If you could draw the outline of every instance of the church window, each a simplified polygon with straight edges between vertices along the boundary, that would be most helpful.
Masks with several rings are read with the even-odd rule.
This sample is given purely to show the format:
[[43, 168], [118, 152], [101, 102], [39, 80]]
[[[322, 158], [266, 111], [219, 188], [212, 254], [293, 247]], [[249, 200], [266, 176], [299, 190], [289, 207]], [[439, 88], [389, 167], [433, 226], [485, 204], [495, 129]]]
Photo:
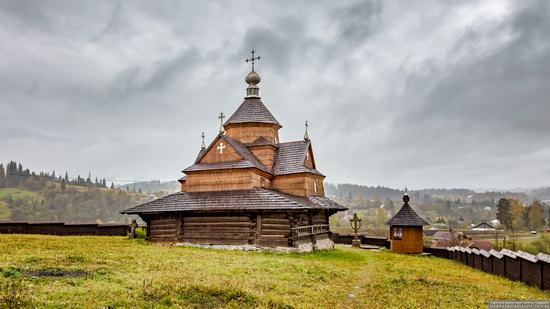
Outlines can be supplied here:
[[394, 227], [394, 235], [393, 239], [397, 240], [401, 240], [402, 238], [402, 227]]
[[313, 186], [314, 190], [314, 193], [318, 193], [317, 180], [314, 180]]
[[261, 188], [265, 188], [265, 178], [261, 177], [263, 178], [260, 178], [260, 186]]

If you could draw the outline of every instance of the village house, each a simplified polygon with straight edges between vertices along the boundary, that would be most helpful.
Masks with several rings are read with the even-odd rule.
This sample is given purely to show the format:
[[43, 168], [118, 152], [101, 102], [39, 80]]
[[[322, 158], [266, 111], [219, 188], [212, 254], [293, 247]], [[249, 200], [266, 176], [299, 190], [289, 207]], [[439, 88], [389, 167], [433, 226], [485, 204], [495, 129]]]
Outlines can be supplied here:
[[485, 221], [483, 221], [477, 224], [473, 225], [472, 224], [471, 230], [478, 231], [494, 231], [497, 229], [493, 225]]
[[323, 182], [325, 176], [317, 170], [312, 144], [306, 128], [303, 140], [284, 142], [279, 141], [279, 131], [282, 127], [260, 99], [258, 85], [261, 79], [254, 69], [254, 62], [259, 59], [252, 50], [252, 58], [246, 61], [252, 63], [252, 71], [244, 78], [248, 85], [244, 101], [225, 123], [223, 112], [220, 116], [219, 133], [207, 147], [203, 141], [195, 162], [183, 170], [185, 176], [180, 179], [182, 191], [123, 211], [122, 213], [139, 215], [147, 224], [147, 239], [156, 242], [180, 242], [198, 244], [254, 245], [276, 247], [291, 247], [308, 250], [333, 248], [329, 226], [329, 217], [335, 213], [347, 209], [325, 197]]

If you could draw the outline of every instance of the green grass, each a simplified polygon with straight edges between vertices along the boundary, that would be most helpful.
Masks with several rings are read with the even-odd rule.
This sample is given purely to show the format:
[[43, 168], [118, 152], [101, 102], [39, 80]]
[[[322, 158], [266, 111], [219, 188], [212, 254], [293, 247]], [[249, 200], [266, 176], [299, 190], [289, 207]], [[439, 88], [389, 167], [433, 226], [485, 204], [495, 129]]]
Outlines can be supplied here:
[[40, 195], [36, 192], [34, 192], [23, 189], [13, 188], [0, 188], [0, 199], [2, 199], [6, 197], [10, 194], [11, 194], [13, 198], [24, 197], [28, 197], [32, 198], [37, 197]]
[[5, 202], [1, 201], [0, 202], [0, 221], [9, 221], [11, 217], [11, 210]]
[[[138, 240], [129, 240], [123, 237], [65, 237], [30, 235], [0, 235], [0, 303], [11, 295], [27, 295], [18, 303], [41, 307], [176, 307], [215, 308], [221, 307], [300, 308], [320, 307], [325, 308], [435, 307], [486, 307], [487, 300], [534, 299], [549, 299], [550, 293], [516, 282], [484, 273], [450, 260], [393, 254], [388, 252], [375, 252], [338, 246], [336, 250], [305, 254], [265, 253], [215, 250], [154, 245]], [[89, 275], [78, 277], [30, 277], [24, 273], [37, 270], [87, 271]], [[14, 286], [25, 293], [13, 293]]]

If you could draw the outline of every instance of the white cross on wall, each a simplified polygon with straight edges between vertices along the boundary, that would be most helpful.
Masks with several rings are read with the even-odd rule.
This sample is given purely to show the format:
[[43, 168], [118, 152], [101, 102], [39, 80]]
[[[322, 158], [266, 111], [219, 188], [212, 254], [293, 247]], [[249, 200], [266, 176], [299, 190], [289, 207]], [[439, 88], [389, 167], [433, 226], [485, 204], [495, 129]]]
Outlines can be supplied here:
[[223, 154], [223, 150], [225, 149], [225, 146], [222, 141], [217, 147], [217, 150], [219, 150], [220, 154]]

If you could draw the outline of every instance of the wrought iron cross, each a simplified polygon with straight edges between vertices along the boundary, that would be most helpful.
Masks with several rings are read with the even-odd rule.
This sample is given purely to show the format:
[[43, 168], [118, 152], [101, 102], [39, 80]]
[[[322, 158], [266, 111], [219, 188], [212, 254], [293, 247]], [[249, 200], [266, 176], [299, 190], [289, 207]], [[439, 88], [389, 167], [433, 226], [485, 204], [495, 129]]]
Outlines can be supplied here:
[[256, 60], [260, 60], [261, 58], [260, 56], [256, 57], [254, 57], [255, 53], [255, 51], [256, 50], [252, 49], [251, 54], [252, 54], [251, 58], [244, 60], [248, 63], [249, 62], [251, 62], [252, 66], [252, 70], [254, 70], [255, 59]]
[[361, 242], [358, 238], [358, 231], [360, 228], [362, 219], [359, 218], [356, 213], [355, 213], [352, 219], [349, 220], [351, 226], [354, 231], [354, 238], [352, 242], [352, 246], [355, 247], [359, 247], [361, 246]]
[[201, 135], [202, 141], [201, 148], [203, 151], [206, 147], [205, 142], [205, 135], [203, 131]]
[[220, 119], [220, 127], [219, 131], [221, 134], [225, 134], [225, 129], [223, 123], [223, 119], [224, 121], [225, 116], [222, 111], [222, 114], [221, 112], [218, 118]]

